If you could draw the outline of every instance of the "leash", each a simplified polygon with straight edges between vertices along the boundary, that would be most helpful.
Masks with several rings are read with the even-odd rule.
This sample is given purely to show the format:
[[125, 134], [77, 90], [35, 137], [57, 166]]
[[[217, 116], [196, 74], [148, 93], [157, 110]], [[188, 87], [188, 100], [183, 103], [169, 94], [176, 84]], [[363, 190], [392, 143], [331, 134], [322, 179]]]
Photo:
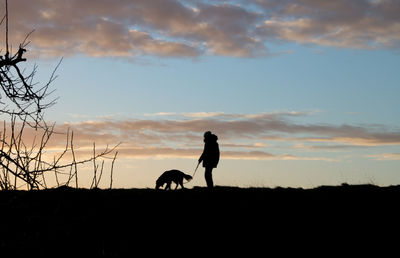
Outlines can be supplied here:
[[192, 179], [183, 183], [184, 184], [188, 183], [192, 180], [193, 180], [194, 177], [201, 162], [199, 162], [196, 167], [192, 176]]
[[202, 162], [198, 162], [198, 163], [192, 176], [194, 179], [194, 175], [195, 175], [200, 163]]

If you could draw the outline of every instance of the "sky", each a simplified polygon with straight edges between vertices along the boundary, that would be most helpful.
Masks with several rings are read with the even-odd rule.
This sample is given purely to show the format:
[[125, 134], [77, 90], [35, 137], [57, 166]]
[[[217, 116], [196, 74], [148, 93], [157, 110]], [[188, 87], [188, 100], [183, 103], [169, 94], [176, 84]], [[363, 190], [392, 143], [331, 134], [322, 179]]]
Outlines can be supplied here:
[[[284, 0], [214, 0], [52, 0], [13, 0], [9, 2], [10, 20], [10, 39], [16, 47], [30, 31], [35, 30], [29, 39], [27, 68], [38, 65], [37, 82], [46, 82], [59, 60], [63, 58], [52, 87], [56, 90], [50, 98], [58, 98], [57, 104], [46, 111], [46, 120], [56, 122], [60, 131], [73, 130], [76, 149], [87, 150], [94, 142], [101, 147], [121, 143], [114, 173], [114, 187], [154, 187], [156, 178], [165, 170], [176, 168], [192, 175], [203, 148], [203, 132], [210, 130], [218, 136], [222, 159], [213, 173], [215, 184], [245, 187], [313, 187], [343, 183], [389, 185], [400, 184], [400, 72], [400, 2], [395, 0]], [[204, 172], [199, 170], [187, 187], [205, 186]], [[62, 139], [53, 143], [52, 148], [63, 148]], [[90, 168], [83, 168], [83, 173], [90, 174]]]

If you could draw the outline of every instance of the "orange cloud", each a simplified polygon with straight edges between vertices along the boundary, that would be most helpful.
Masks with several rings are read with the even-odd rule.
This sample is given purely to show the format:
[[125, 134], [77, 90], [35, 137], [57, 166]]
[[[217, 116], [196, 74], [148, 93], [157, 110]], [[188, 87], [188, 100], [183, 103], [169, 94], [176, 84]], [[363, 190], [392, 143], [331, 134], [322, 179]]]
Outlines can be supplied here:
[[[194, 158], [200, 155], [203, 146], [202, 135], [205, 131], [210, 130], [219, 135], [221, 150], [226, 159], [274, 159], [297, 160], [333, 160], [326, 157], [305, 157], [301, 154], [317, 150], [322, 154], [333, 150], [338, 151], [353, 148], [366, 148], [378, 146], [400, 146], [400, 132], [386, 130], [383, 125], [378, 132], [375, 126], [369, 126], [304, 124], [293, 122], [291, 118], [308, 116], [304, 113], [283, 112], [281, 113], [239, 114], [212, 113], [176, 114], [159, 114], [155, 117], [148, 115], [149, 119], [115, 120], [110, 119], [66, 124], [59, 127], [61, 132], [69, 127], [73, 130], [78, 146], [90, 148], [94, 141], [104, 146], [122, 142], [121, 149], [121, 156], [144, 158], [155, 157], [162, 158], [174, 157], [187, 158]], [[279, 147], [274, 149], [274, 145]]]
[[[297, 119], [308, 115], [300, 112], [282, 112], [280, 113], [241, 114], [210, 113], [178, 114], [160, 114], [156, 117], [146, 116], [152, 119], [141, 119], [119, 120], [106, 119], [94, 121], [86, 121], [75, 123], [67, 123], [56, 126], [56, 133], [48, 145], [49, 150], [56, 152], [64, 149], [66, 142], [66, 134], [68, 128], [74, 132], [74, 145], [77, 153], [90, 155], [94, 141], [99, 149], [122, 142], [120, 146], [120, 157], [137, 158], [195, 158], [201, 154], [203, 146], [202, 136], [205, 131], [210, 130], [218, 135], [222, 154], [227, 159], [247, 159], [312, 160], [319, 160], [332, 161], [332, 158], [324, 156], [304, 156], [304, 154], [313, 153], [317, 150], [319, 155], [333, 151], [388, 146], [400, 146], [400, 132], [387, 130], [382, 124], [378, 131], [376, 125], [370, 127], [349, 125], [307, 124], [292, 121], [292, 117]], [[26, 127], [24, 138], [28, 143], [41, 138], [35, 130]]]
[[328, 46], [368, 49], [381, 48], [398, 48], [400, 37], [400, 20], [397, 15], [400, 11], [400, 3], [397, 1], [369, 1], [371, 0], [357, 1], [338, 0], [334, 1], [324, 0], [291, 0], [287, 1], [267, 0], [254, 0], [257, 4], [264, 8], [265, 12], [270, 15], [266, 18], [263, 24], [259, 26], [259, 33], [268, 38], [273, 38], [288, 41], [292, 41], [304, 44], [314, 44]]
[[301, 117], [307, 115], [304, 113], [283, 112], [281, 113], [238, 114], [212, 113], [208, 115], [207, 113], [200, 113], [177, 115], [171, 118], [167, 114], [167, 119], [158, 117], [154, 119], [141, 119], [117, 121], [118, 120], [110, 120], [88, 121], [72, 124], [63, 125], [74, 128], [83, 134], [110, 134], [110, 136], [121, 135], [125, 138], [137, 140], [137, 142], [151, 143], [152, 139], [156, 142], [163, 140], [167, 140], [174, 141], [179, 139], [190, 140], [196, 140], [204, 131], [211, 130], [222, 136], [221, 139], [235, 140], [236, 139], [258, 139], [294, 141], [327, 142], [346, 143], [356, 145], [400, 145], [400, 132], [396, 131], [390, 131], [382, 125], [378, 128], [375, 126], [334, 125], [324, 124], [304, 124], [294, 122], [288, 118], [295, 116]]
[[9, 0], [10, 17], [13, 45], [17, 45], [31, 30], [35, 29], [30, 46], [41, 56], [68, 56], [77, 54], [130, 58], [142, 55], [152, 55], [164, 57], [187, 57], [192, 58], [206, 54], [242, 57], [255, 57], [272, 55], [265, 45], [271, 41], [282, 40], [302, 43], [341, 47], [364, 48], [398, 48], [400, 39], [400, 22], [399, 18], [400, 6], [399, 1], [294, 0], [283, 1], [271, 0], [229, 1], [155, 0], [121, 0], [117, 2], [110, 0], [99, 1], [95, 0], [48, 1], [44, 0]]
[[390, 160], [394, 161], [395, 160], [400, 160], [400, 153], [383, 153], [381, 154], [367, 155], [368, 158], [372, 158], [376, 160], [382, 161], [386, 161]]

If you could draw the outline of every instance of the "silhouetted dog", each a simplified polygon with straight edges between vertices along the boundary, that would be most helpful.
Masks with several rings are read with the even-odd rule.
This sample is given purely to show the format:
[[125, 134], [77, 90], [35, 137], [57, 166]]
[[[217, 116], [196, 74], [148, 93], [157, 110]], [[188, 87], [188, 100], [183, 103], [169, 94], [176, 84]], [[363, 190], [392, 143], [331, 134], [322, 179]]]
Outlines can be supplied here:
[[157, 179], [155, 188], [158, 189], [166, 184], [165, 190], [170, 190], [171, 188], [171, 184], [173, 181], [176, 185], [175, 190], [176, 190], [179, 184], [183, 190], [184, 188], [183, 183], [183, 179], [190, 181], [192, 178], [192, 176], [186, 174], [181, 171], [174, 169], [172, 170], [166, 171]]

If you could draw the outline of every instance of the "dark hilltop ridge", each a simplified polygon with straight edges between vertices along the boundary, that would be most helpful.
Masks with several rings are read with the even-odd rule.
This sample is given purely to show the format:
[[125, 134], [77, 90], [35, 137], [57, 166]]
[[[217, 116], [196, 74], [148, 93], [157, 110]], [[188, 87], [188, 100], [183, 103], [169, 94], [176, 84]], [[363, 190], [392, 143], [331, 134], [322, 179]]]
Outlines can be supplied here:
[[125, 257], [142, 252], [145, 256], [160, 254], [182, 256], [181, 250], [199, 255], [211, 252], [235, 252], [257, 253], [279, 249], [282, 255], [296, 248], [303, 251], [326, 245], [337, 248], [354, 247], [356, 241], [361, 241], [364, 247], [375, 241], [389, 236], [398, 231], [400, 216], [399, 210], [400, 186], [379, 187], [372, 185], [350, 185], [344, 184], [340, 186], [323, 186], [312, 189], [290, 188], [256, 188], [216, 187], [212, 190], [199, 187], [184, 190], [170, 191], [147, 189], [132, 189], [92, 190], [63, 187], [38, 191], [0, 191], [0, 243], [1, 257], [38, 256], [68, 257], [75, 256]]

